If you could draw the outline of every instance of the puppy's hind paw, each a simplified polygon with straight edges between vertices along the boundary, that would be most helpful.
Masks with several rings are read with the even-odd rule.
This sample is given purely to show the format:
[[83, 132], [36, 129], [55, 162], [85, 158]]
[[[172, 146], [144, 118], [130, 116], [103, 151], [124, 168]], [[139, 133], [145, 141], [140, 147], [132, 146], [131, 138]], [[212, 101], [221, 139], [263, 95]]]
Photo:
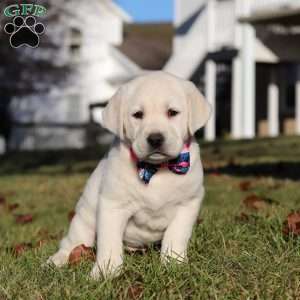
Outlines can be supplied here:
[[47, 259], [46, 263], [48, 265], [53, 264], [58, 267], [60, 267], [68, 263], [69, 255], [67, 253], [60, 251], [59, 251], [52, 256]]

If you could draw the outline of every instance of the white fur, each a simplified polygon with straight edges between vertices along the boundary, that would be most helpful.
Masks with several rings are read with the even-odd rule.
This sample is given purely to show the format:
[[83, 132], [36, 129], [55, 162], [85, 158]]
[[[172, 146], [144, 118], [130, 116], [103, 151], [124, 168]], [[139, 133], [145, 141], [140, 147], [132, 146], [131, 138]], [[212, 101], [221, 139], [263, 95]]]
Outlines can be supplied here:
[[[92, 278], [98, 278], [101, 271], [103, 275], [116, 275], [122, 266], [123, 242], [132, 247], [138, 247], [157, 241], [162, 241], [161, 257], [164, 262], [171, 256], [181, 262], [186, 259], [187, 246], [198, 214], [204, 193], [203, 183], [203, 173], [198, 144], [193, 137], [194, 132], [205, 124], [209, 116], [210, 109], [207, 103], [193, 84], [162, 72], [154, 72], [136, 79], [124, 86], [113, 96], [103, 114], [103, 125], [118, 136], [107, 156], [99, 164], [89, 179], [82, 195], [76, 207], [76, 214], [72, 220], [68, 234], [61, 242], [59, 251], [49, 258], [48, 262], [53, 262], [57, 267], [67, 263], [69, 255], [73, 248], [81, 244], [88, 246], [93, 246], [97, 232], [97, 258], [91, 274]], [[155, 163], [163, 162], [178, 156], [188, 138], [192, 137], [190, 149], [191, 161], [190, 169], [186, 175], [177, 175], [167, 169], [160, 169], [152, 178], [148, 186], [138, 178], [136, 166], [130, 155], [131, 146], [139, 159]], [[146, 141], [148, 134], [160, 131], [165, 137], [165, 142], [162, 148], [161, 154], [152, 154]], [[179, 110], [179, 115], [168, 119], [167, 112], [169, 108]], [[137, 110], [141, 110], [145, 113], [143, 119], [136, 119], [132, 116]]]

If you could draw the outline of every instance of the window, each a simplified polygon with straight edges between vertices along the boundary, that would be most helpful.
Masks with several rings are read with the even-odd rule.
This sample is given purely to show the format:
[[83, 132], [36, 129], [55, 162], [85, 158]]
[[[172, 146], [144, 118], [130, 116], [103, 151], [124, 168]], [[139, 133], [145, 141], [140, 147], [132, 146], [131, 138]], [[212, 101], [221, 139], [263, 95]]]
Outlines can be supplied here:
[[80, 51], [82, 44], [82, 35], [81, 31], [77, 28], [72, 27], [71, 30], [70, 47], [69, 45], [70, 49], [71, 58], [74, 59], [78, 59], [80, 55]]

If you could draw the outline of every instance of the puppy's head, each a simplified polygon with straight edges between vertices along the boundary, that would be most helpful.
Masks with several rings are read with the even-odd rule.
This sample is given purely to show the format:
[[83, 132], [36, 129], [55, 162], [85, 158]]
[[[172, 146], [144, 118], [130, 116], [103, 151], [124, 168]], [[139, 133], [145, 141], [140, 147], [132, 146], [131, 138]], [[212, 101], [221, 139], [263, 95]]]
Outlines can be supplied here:
[[116, 94], [112, 97], [103, 112], [103, 126], [123, 140], [129, 143], [139, 160], [147, 161], [153, 163], [160, 163], [171, 159], [177, 157], [183, 148], [185, 142], [199, 129], [204, 126], [208, 119], [210, 114], [210, 107], [193, 83], [178, 78], [169, 74], [161, 72], [151, 72], [153, 73], [136, 78], [119, 89]]

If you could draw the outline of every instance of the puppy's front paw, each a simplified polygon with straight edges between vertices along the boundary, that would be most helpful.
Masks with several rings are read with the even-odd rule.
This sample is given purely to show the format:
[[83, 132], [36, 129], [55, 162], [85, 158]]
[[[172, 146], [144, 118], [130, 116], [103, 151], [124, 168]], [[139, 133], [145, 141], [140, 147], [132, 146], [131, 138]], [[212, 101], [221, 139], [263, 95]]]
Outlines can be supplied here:
[[52, 256], [48, 258], [46, 264], [53, 264], [58, 267], [60, 267], [66, 264], [68, 261], [69, 256], [68, 253], [65, 252], [60, 250]]
[[94, 265], [92, 270], [90, 274], [90, 277], [95, 280], [99, 279], [101, 275], [105, 278], [112, 278], [117, 277], [120, 273], [122, 264], [122, 260], [121, 258], [119, 259], [114, 259], [97, 261]]
[[177, 263], [181, 263], [188, 262], [188, 259], [185, 252], [179, 253], [177, 253], [173, 251], [168, 251], [166, 252], [162, 252], [161, 255], [161, 260], [163, 264], [166, 264], [170, 262], [171, 261], [173, 261]]

